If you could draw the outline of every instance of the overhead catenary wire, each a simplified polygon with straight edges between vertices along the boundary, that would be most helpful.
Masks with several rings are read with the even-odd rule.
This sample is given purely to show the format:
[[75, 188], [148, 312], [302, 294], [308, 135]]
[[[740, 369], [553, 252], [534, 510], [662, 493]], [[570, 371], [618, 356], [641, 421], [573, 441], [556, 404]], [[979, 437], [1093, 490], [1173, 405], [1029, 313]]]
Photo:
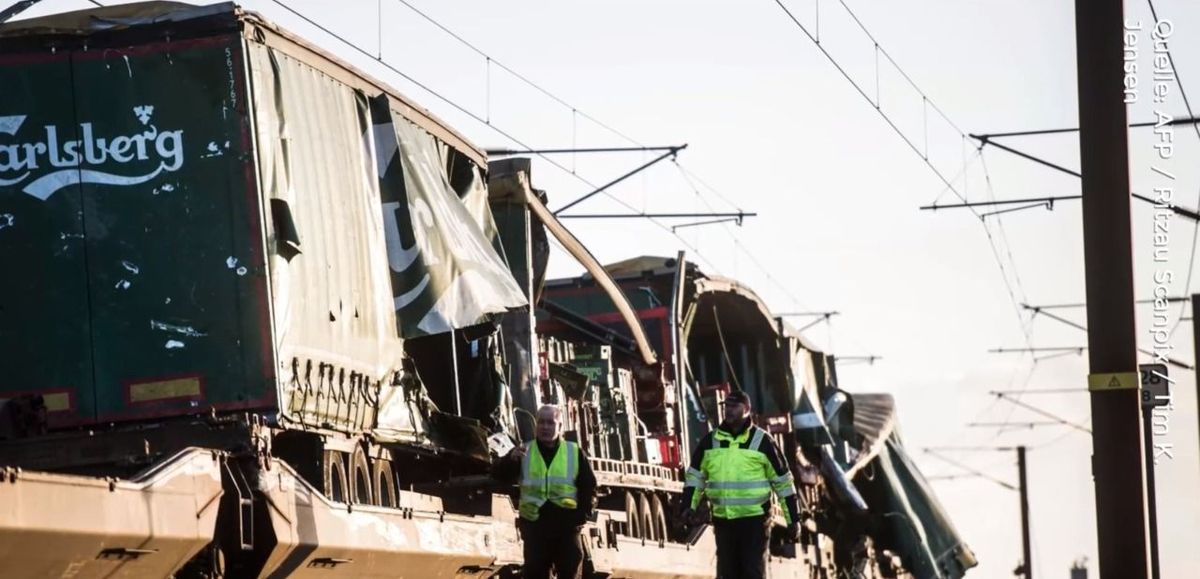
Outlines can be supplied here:
[[1046, 411], [1026, 403], [1022, 402], [1013, 395], [993, 392], [997, 397], [1002, 398], [1011, 403], [1026, 409], [1037, 414], [1086, 433], [1091, 434], [1091, 429], [1065, 419], [1052, 413]]
[[574, 115], [581, 117], [610, 132], [628, 142], [639, 145], [643, 144], [613, 127], [578, 109], [562, 98], [508, 66], [499, 61], [441, 23], [416, 7], [406, 0], [395, 0], [479, 55], [487, 59], [489, 63], [503, 70], [530, 87], [559, 104], [571, 110]]
[[1005, 423], [1003, 422], [974, 422], [968, 423], [967, 427], [992, 428], [1001, 428], [1005, 430], [1026, 429], [1031, 429], [1042, 426], [1065, 426], [1059, 422], [1047, 420], [1048, 421], [1013, 421]]
[[[1009, 274], [1000, 255], [999, 250], [986, 220], [981, 215], [980, 220], [983, 226], [996, 262], [1001, 272], [1014, 312], [1018, 319], [1026, 347], [1032, 349], [1033, 340], [1032, 335], [1032, 315], [1027, 321], [1021, 314], [1020, 303], [1024, 303], [1026, 294], [1017, 270], [1006, 233], [1001, 219], [996, 217], [995, 221], [1000, 228], [1016, 287], [1016, 291], [1008, 279]], [[986, 190], [989, 198], [994, 201], [995, 197], [990, 171], [984, 154], [981, 148], [979, 158], [984, 174]], [[1032, 361], [1032, 366], [1024, 381], [1020, 386], [1020, 390], [1026, 390], [1031, 382], [1036, 361]], [[1010, 407], [1003, 422], [1008, 422], [1011, 418], [1014, 408]], [[994, 437], [998, 437], [1005, 429], [1001, 427], [996, 430]], [[1021, 298], [1019, 302], [1017, 297], [1019, 291]]]
[[[468, 117], [472, 118], [479, 121], [506, 138], [508, 138], [513, 142], [523, 145], [523, 147], [527, 147], [513, 135], [501, 129], [497, 126], [492, 123], [490, 118], [480, 119], [477, 114], [473, 114], [467, 111], [463, 111], [463, 113], [468, 115]], [[769, 274], [769, 269], [762, 267], [761, 262], [758, 262], [757, 259], [752, 252], [745, 252], [757, 266], [759, 268], [766, 274], [769, 280], [775, 283], [785, 290], [785, 294], [786, 293], [794, 299], [796, 299], [790, 290], [787, 290], [786, 286], [782, 286], [774, 276]], [[692, 255], [695, 255], [703, 261], [709, 263], [709, 265], [713, 265], [712, 261], [705, 256], [704, 257], [704, 253], [693, 244], [688, 243], [685, 239], [679, 237], [679, 235], [675, 236], [681, 241], [679, 242], [689, 247], [692, 251]], [[611, 127], [607, 127], [608, 126], [601, 123], [593, 118], [588, 117], [588, 115], [578, 113], [577, 109], [571, 106], [572, 110], [572, 120], [575, 116], [586, 118], [593, 121], [599, 125], [603, 125], [609, 129], [611, 130]], [[571, 168], [565, 167], [554, 161], [546, 159], [546, 161], [551, 163], [551, 165], [558, 168], [565, 172], [571, 173], [573, 175], [577, 173]], [[733, 237], [734, 245], [736, 249], [741, 251], [745, 251], [745, 246], [740, 241], [737, 237]], [[419, 87], [423, 90], [429, 91], [434, 94], [441, 99], [445, 100], [442, 95], [436, 93], [436, 91], [432, 91], [429, 87], [423, 85]], [[577, 174], [576, 177], [582, 181], [582, 183], [589, 185], [594, 187], [595, 185], [591, 183], [586, 179], [580, 178]], [[625, 205], [626, 208], [629, 208], [629, 204], [623, 202], [619, 199], [608, 196], [618, 203]], [[633, 143], [638, 143], [632, 139], [627, 136], [621, 135], [629, 141]], [[656, 223], [660, 228], [664, 228], [666, 232], [667, 227], [661, 223]], [[457, 107], [455, 103], [450, 102], [450, 106], [455, 106], [455, 108], [464, 108], [462, 107]], [[723, 201], [728, 202], [728, 199], [721, 196]], [[938, 114], [942, 114], [941, 109], [937, 109]], [[613, 130], [611, 131], [615, 133], [619, 133], [619, 131]], [[953, 185], [947, 184], [950, 185], [950, 189], [954, 189]], [[342, 40], [344, 43], [344, 38], [338, 38], [338, 40]], [[709, 189], [714, 191], [716, 190], [709, 186]], [[487, 56], [488, 59], [493, 60], [489, 56]], [[540, 89], [540, 85], [535, 87]], [[403, 3], [407, 5], [407, 1]], [[394, 72], [401, 73], [396, 71]]]
[[[1066, 309], [1071, 309], [1086, 308], [1088, 304], [1080, 302], [1075, 303], [1041, 304], [1034, 306], [1025, 304], [1025, 307], [1037, 310]], [[1134, 304], [1153, 304], [1160, 300], [1169, 303], [1189, 302], [1192, 298], [1188, 296], [1168, 296], [1163, 298], [1150, 298], [1135, 300]]]
[[[382, 59], [377, 58], [354, 42], [324, 26], [280, 0], [272, 0], [275, 4], [314, 27], [363, 55], [374, 60], [380, 65], [467, 116], [496, 132], [516, 144], [527, 149], [533, 148], [514, 135], [449, 98]], [[669, 226], [658, 220], [652, 218], [648, 220], [677, 239], [699, 258], [715, 269], [715, 265], [699, 249], [671, 230]], [[537, 155], [543, 160], [595, 190], [597, 185], [560, 163], [545, 155]], [[605, 191], [602, 195], [632, 211], [637, 211], [633, 206]]]
[[[949, 180], [947, 180], [940, 170], [929, 162], [927, 144], [924, 152], [921, 151], [908, 136], [904, 134], [881, 108], [878, 93], [878, 79], [876, 88], [876, 99], [873, 101], [863, 88], [850, 75], [832, 55], [822, 46], [820, 41], [819, 18], [816, 33], [815, 35], [799, 21], [796, 17], [781, 0], [775, 0], [777, 5], [783, 10], [792, 21], [818, 48], [846, 79], [860, 94], [866, 101], [871, 102], [884, 119], [892, 128], [909, 146], [912, 150], [922, 157], [926, 163], [946, 184], [949, 189], [953, 190], [960, 199], [966, 203], [966, 199], [955, 189]], [[1021, 312], [1017, 303], [1016, 294], [1009, 280], [1009, 275], [1000, 256], [1000, 253], [996, 246], [996, 241], [986, 223], [976, 210], [971, 207], [971, 211], [980, 217], [988, 237], [989, 243], [992, 247], [993, 254], [1001, 268], [1002, 275], [1007, 286], [1010, 298], [1014, 303], [1014, 311], [1020, 321], [1023, 335], [1025, 336], [1027, 345], [1032, 345], [1031, 337], [1032, 315], [1027, 322], [1022, 316]], [[1019, 290], [1024, 296], [1024, 292], [1020, 281], [1019, 272], [1015, 266], [1015, 261], [1012, 256], [1011, 251], [1011, 245], [1008, 241], [1006, 232], [998, 216], [1006, 211], [999, 212], [993, 212], [987, 216], [997, 217], [997, 219], [1000, 236], [1005, 246], [1005, 251], [1009, 260], [1012, 265], [1013, 279], [1017, 284]], [[881, 51], [879, 44], [866, 28], [858, 17], [845, 4], [844, 0], [839, 0], [841, 4], [868, 37], [874, 45], [876, 57], [876, 80], [878, 77], [878, 57]], [[920, 90], [906, 73], [898, 66], [896, 66], [901, 73], [917, 91], [921, 95], [922, 99], [923, 114], [926, 114], [929, 104], [927, 95]], [[996, 145], [1019, 155], [1035, 160], [1030, 156], [1019, 151], [1000, 145]], [[1039, 160], [1037, 161], [1062, 171], [1070, 173], [1076, 173], [1061, 167]], [[955, 126], [941, 111], [940, 109], [936, 109], [950, 125]], [[987, 178], [989, 186], [989, 192], [991, 189], [990, 177], [987, 173], [985, 160], [985, 174]], [[1183, 312], [1181, 309], [1179, 321], [1176, 324], [1176, 329], [1183, 319]], [[1188, 284], [1190, 287], [1190, 281], [1192, 265], [1189, 263], [1189, 269]], [[928, 130], [927, 121], [923, 127], [927, 139]], [[883, 52], [894, 66], [896, 64], [884, 50]], [[1194, 259], [1195, 251], [1193, 247], [1191, 258]], [[1200, 137], [1200, 128], [1197, 128], [1197, 133]], [[944, 189], [939, 198], [946, 193]], [[1198, 200], [1196, 205], [1200, 205], [1200, 200]], [[1193, 246], [1195, 245], [1195, 240], [1196, 236], [1194, 235], [1194, 241]], [[1193, 116], [1190, 111], [1188, 115]], [[1173, 62], [1171, 67], [1174, 69]], [[1025, 384], [1028, 385], [1028, 379]], [[986, 140], [982, 143], [986, 144]], [[1155, 18], [1157, 21], [1157, 14]], [[1178, 76], [1176, 80], [1178, 83]], [[1174, 332], [1175, 328], [1171, 330]]]
[[[711, 187], [685, 169], [677, 160], [674, 164], [685, 182], [693, 191], [696, 196], [710, 211], [715, 212], [716, 210], [701, 193], [697, 182], [714, 191]], [[780, 289], [791, 298], [793, 303], [802, 308], [807, 309], [790, 290], [775, 278], [751, 253], [750, 256], [751, 262], [756, 265], [767, 280]], [[736, 237], [732, 235], [728, 224], [721, 224], [734, 240], [735, 249], [740, 245]]]
[[[1039, 307], [1026, 304], [1022, 304], [1023, 307], [1034, 312], [1035, 315], [1040, 315], [1085, 332], [1089, 331], [1085, 325], [1070, 320], [1044, 311]], [[1170, 365], [1186, 370], [1194, 370], [1195, 366], [1168, 356], [1164, 356], [1160, 358]], [[1159, 359], [1158, 354], [1152, 350], [1142, 347], [1137, 347], [1137, 351], [1143, 354]]]
[[[1026, 319], [1021, 314], [1021, 304], [1027, 301], [1023, 285], [1016, 268], [1015, 260], [1012, 255], [1009, 241], [1001, 219], [996, 216], [995, 221], [1000, 229], [1007, 252], [1007, 256], [1012, 269], [1016, 287], [1015, 291], [1008, 278], [1008, 272], [1005, 267], [985, 218], [981, 215], [980, 220], [985, 230], [996, 262], [1000, 269], [1015, 314], [1019, 320], [1022, 334], [1027, 349], [1033, 349], [1032, 329], [1033, 325], [1033, 315]], [[979, 148], [980, 163], [984, 174], [985, 186], [989, 199], [995, 201], [994, 189], [989, 167], [983, 150]], [[1032, 359], [1030, 369], [1019, 389], [1023, 391], [1027, 389], [1032, 381], [1033, 374], [1037, 366], [1037, 359]], [[1014, 408], [1010, 406], [1003, 422], [1007, 423], [1011, 419]], [[1004, 427], [999, 427], [994, 434], [993, 441], [1004, 431]], [[1018, 292], [1022, 295], [1019, 301], [1017, 297]], [[1019, 401], [1020, 394], [1016, 397]]]
[[[1031, 383], [1039, 368], [1036, 359], [1032, 359], [1025, 374], [1022, 382], [1018, 385], [1015, 384], [1017, 375], [1019, 371], [1015, 371], [1009, 381], [1009, 390], [1016, 392], [1018, 397], [1028, 390]], [[1001, 423], [1006, 424], [1010, 422], [1015, 411], [1015, 405], [1006, 405], [1006, 412]], [[993, 443], [1003, 435], [1006, 428], [1002, 426], [995, 429], [989, 442]], [[994, 403], [1000, 402], [1000, 397], [995, 396], [991, 396]]]
[[[989, 144], [1048, 167], [1079, 178], [1079, 172], [1074, 171], [1008, 146], [998, 144], [991, 138], [996, 137], [1043, 135], [1078, 131], [1076, 128], [991, 134], [987, 135], [970, 135], [981, 142], [981, 146]], [[1188, 115], [1183, 119], [1172, 119], [1169, 125], [1187, 124], [1191, 126], [1198, 139], [1200, 139], [1200, 125], [1196, 121], [1196, 117], [1177, 69], [1169, 45], [1164, 49], [1173, 80], [1178, 89]], [[1193, 219], [1193, 232], [1191, 248], [1189, 252], [1187, 272], [1184, 283], [1184, 291], [1190, 291], [1195, 265], [1198, 243], [1200, 239], [1200, 220]], [[1179, 315], [1168, 336], [1173, 337], [1184, 320], [1187, 304], [1180, 306]], [[1153, 0], [1146, 1], [1155, 23], [1160, 22], [1159, 16]], [[1130, 127], [1149, 126], [1158, 123], [1135, 123]], [[1194, 206], [1200, 209], [1200, 189]], [[1187, 213], [1176, 210], [1177, 214], [1188, 216]]]
[[[764, 264], [751, 252], [730, 232], [733, 238], [735, 251], [741, 251], [768, 281], [778, 289], [797, 307], [806, 310], [810, 309], [784, 284], [778, 280]], [[717, 211], [701, 193], [697, 184], [704, 186], [717, 196], [731, 205], [734, 205], [717, 190], [694, 175], [679, 163], [675, 163], [682, 177], [694, 192], [697, 198], [711, 211]], [[848, 334], [850, 340], [862, 351], [870, 351], [852, 334]], [[829, 353], [833, 352], [832, 330], [830, 334]], [[828, 324], [831, 320], [824, 318], [824, 322]], [[723, 227], [729, 229], [727, 222]], [[832, 327], [831, 323], [828, 327]]]
[[[396, 0], [428, 22], [477, 54], [485, 58], [488, 63], [508, 73], [520, 81], [563, 107], [570, 109], [572, 115], [573, 125], [576, 118], [583, 118], [631, 144], [636, 145], [633, 149], [644, 151], [657, 150], [657, 147], [648, 147], [643, 143], [616, 128], [581, 110], [563, 98], [493, 57], [426, 13], [417, 8], [406, 0]], [[733, 208], [741, 209], [740, 205], [734, 204], [710, 186], [709, 188]], [[682, 167], [676, 160], [672, 158], [676, 165]], [[692, 174], [699, 182], [700, 179]]]
[[1031, 209], [1043, 208], [1049, 211], [1053, 210], [1053, 201], [1047, 201], [1004, 209], [987, 212], [980, 215], [981, 219], [994, 216], [1023, 211]]
[[[975, 153], [968, 158], [964, 157], [962, 166], [951, 180], [952, 183], [957, 183], [959, 179], [963, 179], [964, 192], [963, 197], [968, 197], [967, 192], [969, 171], [974, 164], [977, 163], [982, 153], [982, 149], [975, 148]], [[936, 198], [934, 199], [933, 203], [935, 206], [950, 189], [949, 187], [943, 187]], [[965, 142], [965, 136], [963, 140]]]
[[[486, 59], [489, 69], [493, 66], [510, 74], [515, 78], [558, 104], [571, 110], [573, 127], [572, 133], [574, 146], [574, 124], [576, 118], [582, 118], [636, 146], [645, 148], [645, 144], [580, 109], [565, 99], [507, 65], [406, 0], [395, 0], [476, 54]], [[722, 224], [734, 244], [734, 260], [739, 253], [746, 256], [769, 282], [781, 289], [795, 304], [801, 305], [793, 291], [782, 284], [741, 241], [738, 235], [729, 228], [728, 224]], [[692, 181], [701, 183], [710, 192], [722, 201], [740, 212], [743, 207], [733, 201], [678, 162], [672, 159], [683, 175], [689, 176], [693, 191], [712, 209]], [[673, 229], [663, 223], [654, 221], [659, 228], [667, 231], [715, 270], [719, 270], [710, 259], [705, 258], [695, 243], [688, 242]], [[552, 165], [575, 176], [575, 168], [568, 168], [551, 161]], [[637, 212], [632, 206], [606, 193], [605, 196], [616, 201], [632, 211]], [[489, 119], [481, 120], [472, 115], [470, 116], [490, 127], [494, 127]], [[936, 112], [944, 117], [944, 113], [934, 105]], [[500, 133], [511, 140], [520, 143], [508, 135]], [[595, 189], [595, 184], [582, 180]], [[861, 344], [851, 336], [852, 340], [862, 348]], [[890, 55], [884, 55], [890, 60]]]
[[[1056, 445], [1066, 439], [1075, 432], [1071, 428], [1061, 433], [1051, 437], [1041, 442], [1028, 446], [1028, 448], [1035, 449], [1044, 449]], [[1080, 422], [1085, 425], [1090, 425], [1091, 421], [1090, 417]]]
[[1010, 353], [1026, 353], [1049, 352], [1076, 352], [1081, 353], [1088, 348], [1085, 346], [1055, 346], [1051, 347], [1017, 348], [996, 348], [988, 350], [989, 353], [997, 353], [1001, 354]]
[[[1079, 131], [1079, 127], [1070, 127], [1068, 128], [1046, 129], [979, 134], [974, 136], [981, 139], [988, 140], [999, 138], [1033, 136], [1039, 136], [1070, 133], [1075, 133]], [[1165, 126], [1173, 126], [1200, 123], [1200, 119], [1189, 116], [1190, 117], [1176, 118], [1161, 124]], [[1129, 123], [1128, 128], [1145, 128], [1159, 126], [1160, 121], [1145, 121], [1147, 122]]]
[[[400, 4], [406, 7], [453, 39], [485, 59], [489, 68], [493, 66], [508, 73], [518, 80], [560, 105], [571, 110], [573, 126], [573, 147], [574, 145], [574, 123], [576, 118], [582, 118], [634, 145], [645, 148], [645, 144], [593, 116], [588, 114], [553, 92], [499, 60], [417, 7], [407, 0], [395, 0]], [[796, 304], [801, 305], [793, 291], [781, 283], [741, 241], [738, 235], [726, 224], [722, 224], [726, 233], [732, 240], [734, 247], [734, 265], [736, 271], [736, 258], [739, 253], [748, 258], [759, 272], [771, 283], [779, 288]], [[728, 197], [684, 167], [682, 163], [674, 162], [680, 171], [695, 181], [701, 183], [710, 192], [730, 206], [741, 211], [741, 205], [732, 202]], [[671, 234], [715, 270], [720, 270], [702, 254], [696, 244], [688, 242], [669, 226], [655, 220], [650, 220], [661, 229]], [[958, 132], [963, 133], [934, 102], [929, 105]], [[546, 159], [555, 167], [578, 177], [574, 168], [570, 168]], [[634, 212], [639, 212], [628, 204], [606, 192], [605, 196], [619, 203]], [[475, 115], [469, 115], [490, 127], [495, 128], [489, 119], [480, 119]], [[890, 55], [883, 51], [884, 56], [899, 69]], [[595, 189], [597, 186], [580, 177], [581, 181]], [[501, 131], [502, 135], [519, 144], [522, 143]], [[900, 71], [909, 82], [915, 84], [905, 71]], [[692, 183], [693, 188], [697, 195], [704, 199], [697, 187]], [[867, 350], [851, 335], [851, 339], [862, 349]], [[705, 204], [712, 209], [711, 204], [704, 200]], [[441, 94], [436, 96], [446, 100]], [[842, 4], [849, 12], [849, 7]]]
[[[851, 85], [880, 115], [893, 130], [925, 163], [943, 183], [953, 191], [955, 195], [965, 202], [966, 200], [941, 170], [929, 161], [928, 157], [880, 106], [879, 102], [873, 101], [867, 93], [821, 43], [781, 0], [774, 1], [795, 25], [809, 38], [826, 58]], [[911, 78], [878, 43], [854, 13], [843, 1], [839, 3], [845, 9], [874, 44], [877, 50], [888, 60], [925, 100], [929, 100], [926, 94], [913, 82]], [[929, 104], [945, 118], [944, 112], [930, 101]], [[945, 120], [960, 133], [964, 132], [947, 119]]]
[[[1020, 313], [1019, 303], [1027, 301], [1025, 290], [1013, 257], [1010, 244], [1002, 220], [998, 218], [995, 221], [999, 229], [1011, 268], [1017, 291], [1021, 296], [1021, 302], [1017, 301], [1012, 285], [1008, 284], [1008, 280], [1001, 260], [998, 254], [999, 250], [992, 240], [991, 232], [987, 227], [987, 222], [980, 217], [984, 224], [984, 228], [996, 257], [997, 262], [1005, 276], [1005, 280], [1012, 303], [1017, 314], [1018, 319], [1022, 321], [1022, 330], [1028, 347], [1032, 347], [1032, 336], [1028, 325]], [[993, 185], [986, 158], [981, 151], [980, 160], [984, 172], [986, 189], [991, 200], [995, 200]]]
[[739, 227], [743, 221], [737, 217], [726, 217], [724, 218], [716, 219], [694, 222], [690, 222], [672, 226], [673, 231], [679, 230], [677, 229], [724, 223], [736, 223]]
[[[924, 151], [902, 130], [883, 108], [879, 99], [873, 101], [866, 91], [821, 43], [818, 17], [816, 34], [809, 30], [781, 0], [774, 1], [791, 21], [816, 47], [847, 81], [876, 111], [892, 129], [943, 183], [946, 187], [938, 196], [944, 195], [947, 189], [966, 204], [967, 199], [929, 158], [927, 144]], [[923, 122], [923, 139], [928, 137], [928, 110], [931, 109], [958, 133], [960, 142], [965, 142], [967, 135], [928, 95], [896, 61], [867, 28], [859, 17], [843, 0], [839, 0], [839, 4], [854, 21], [871, 42], [876, 53], [876, 78], [878, 79], [878, 56], [882, 55], [922, 98]], [[993, 237], [985, 222], [980, 218], [1009, 291], [1010, 297], [1015, 295]], [[1029, 332], [1030, 323], [1022, 318], [1019, 308], [1015, 308], [1014, 312], [1027, 342], [1031, 343]], [[995, 221], [1000, 224], [1006, 254], [1012, 259], [1012, 254], [1000, 217], [996, 216]], [[1015, 281], [1020, 282], [1015, 261], [1011, 263]], [[968, 162], [964, 159], [962, 173], [966, 172]], [[977, 218], [981, 216], [975, 209], [970, 208]]]
[[[1047, 389], [1042, 389], [1026, 390], [1025, 394], [1035, 395], [1036, 394], [1066, 394], [1068, 393], [1081, 394], [1089, 392], [1086, 388], [1049, 388]], [[1013, 394], [1017, 391], [992, 391], [992, 394]]]
[[994, 476], [990, 475], [945, 455], [935, 448], [924, 448], [926, 453], [967, 472], [986, 479], [1012, 491], [1020, 490], [1015, 486]]

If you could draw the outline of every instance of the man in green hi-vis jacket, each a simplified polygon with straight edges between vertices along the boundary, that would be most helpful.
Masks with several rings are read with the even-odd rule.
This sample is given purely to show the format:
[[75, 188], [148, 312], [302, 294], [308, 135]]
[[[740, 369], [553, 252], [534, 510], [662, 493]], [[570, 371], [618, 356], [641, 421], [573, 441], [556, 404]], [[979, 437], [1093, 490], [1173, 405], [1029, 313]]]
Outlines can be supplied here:
[[772, 492], [785, 503], [784, 515], [788, 525], [789, 536], [794, 542], [799, 536], [799, 508], [792, 475], [780, 451], [768, 433], [752, 423], [750, 399], [744, 392], [734, 391], [724, 401], [726, 418], [718, 429], [707, 435], [698, 443], [685, 477], [684, 500], [684, 520], [693, 520], [702, 495], [711, 502], [717, 550], [717, 579], [764, 579], [769, 529], [770, 497]]

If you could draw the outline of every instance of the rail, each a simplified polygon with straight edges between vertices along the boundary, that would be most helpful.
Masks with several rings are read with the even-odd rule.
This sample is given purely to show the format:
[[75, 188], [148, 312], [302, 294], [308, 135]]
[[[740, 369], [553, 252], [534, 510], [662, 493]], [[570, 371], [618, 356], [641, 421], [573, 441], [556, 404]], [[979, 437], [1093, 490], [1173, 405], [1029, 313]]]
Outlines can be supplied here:
[[682, 482], [680, 472], [676, 469], [659, 465], [599, 458], [590, 458], [591, 465], [600, 484], [658, 489], [678, 492], [682, 491]]

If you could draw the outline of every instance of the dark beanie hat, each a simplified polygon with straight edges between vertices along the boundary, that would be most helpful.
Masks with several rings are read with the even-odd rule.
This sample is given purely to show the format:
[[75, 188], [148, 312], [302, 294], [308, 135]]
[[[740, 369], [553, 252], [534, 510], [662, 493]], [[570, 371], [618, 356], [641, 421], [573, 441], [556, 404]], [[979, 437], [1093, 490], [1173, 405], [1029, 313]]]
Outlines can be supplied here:
[[749, 397], [744, 391], [734, 390], [729, 393], [725, 399], [725, 403], [739, 403], [747, 406], [751, 405]]

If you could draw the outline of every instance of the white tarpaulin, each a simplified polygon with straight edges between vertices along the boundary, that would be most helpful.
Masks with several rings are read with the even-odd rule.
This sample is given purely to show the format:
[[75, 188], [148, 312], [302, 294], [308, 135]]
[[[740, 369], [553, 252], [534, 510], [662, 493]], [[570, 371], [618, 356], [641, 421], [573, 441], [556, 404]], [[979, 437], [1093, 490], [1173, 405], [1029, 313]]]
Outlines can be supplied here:
[[526, 305], [526, 299], [477, 221], [452, 188], [434, 138], [408, 121], [391, 113], [387, 97], [377, 97], [371, 101], [372, 132], [368, 135], [377, 163], [388, 257], [400, 336], [406, 338], [437, 334], [485, 322], [490, 315]]

